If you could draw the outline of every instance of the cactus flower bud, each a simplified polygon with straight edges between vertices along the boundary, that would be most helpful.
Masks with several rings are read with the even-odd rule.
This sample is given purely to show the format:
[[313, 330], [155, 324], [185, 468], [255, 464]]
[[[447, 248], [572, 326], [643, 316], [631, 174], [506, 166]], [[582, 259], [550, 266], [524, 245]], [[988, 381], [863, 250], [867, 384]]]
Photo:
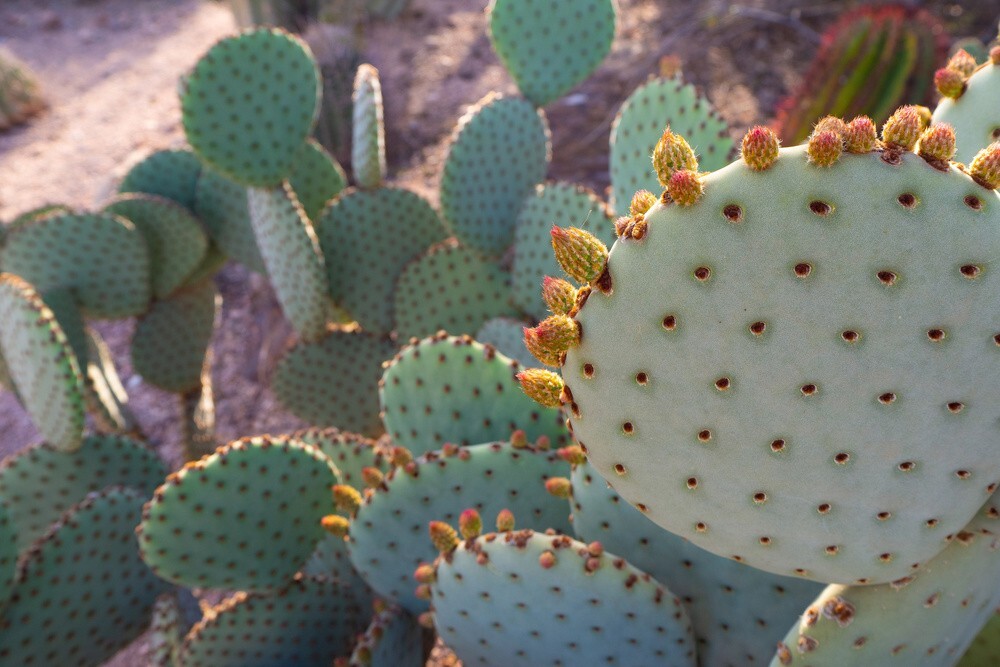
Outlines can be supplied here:
[[496, 520], [496, 526], [497, 532], [508, 532], [514, 530], [515, 522], [515, 518], [512, 512], [508, 509], [503, 509], [498, 514]]
[[384, 482], [384, 475], [378, 468], [372, 467], [364, 467], [361, 472], [362, 479], [368, 488], [377, 488]]
[[908, 151], [912, 150], [918, 139], [925, 124], [917, 107], [910, 105], [901, 107], [894, 112], [882, 127], [882, 139], [885, 144]]
[[407, 448], [400, 446], [396, 446], [392, 448], [391, 457], [391, 462], [394, 467], [405, 467], [414, 460], [412, 454]]
[[540, 362], [553, 366], [561, 365], [561, 355], [580, 343], [580, 328], [576, 321], [565, 315], [552, 315], [541, 322], [535, 328], [524, 328], [524, 340], [527, 348]]
[[546, 276], [543, 278], [542, 293], [542, 297], [548, 308], [553, 314], [567, 314], [573, 309], [576, 299], [576, 288], [569, 282], [560, 278]]
[[432, 598], [432, 594], [430, 585], [426, 584], [420, 584], [415, 588], [414, 593], [415, 597], [422, 600], [429, 600]]
[[340, 515], [333, 514], [325, 516], [321, 519], [321, 526], [328, 532], [339, 537], [344, 537], [348, 534], [350, 523], [348, 519]]
[[997, 189], [1000, 185], [1000, 142], [994, 142], [979, 152], [973, 159], [969, 168], [970, 175], [980, 184], [990, 189]]
[[966, 78], [972, 75], [977, 68], [977, 64], [975, 58], [964, 49], [959, 49], [956, 53], [952, 55], [947, 64], [947, 68], [956, 72]]
[[587, 459], [581, 447], [577, 445], [562, 447], [556, 453], [566, 462], [573, 466], [580, 465], [586, 462]]
[[956, 141], [954, 129], [949, 124], [939, 124], [926, 129], [922, 134], [918, 143], [917, 151], [920, 156], [926, 159], [947, 162], [954, 156], [956, 149]]
[[584, 230], [576, 228], [561, 228], [554, 225], [551, 231], [552, 244], [556, 258], [562, 269], [572, 278], [580, 283], [588, 283], [600, 277], [605, 268], [608, 255], [607, 247], [595, 236]]
[[418, 583], [425, 584], [433, 583], [436, 579], [436, 571], [433, 565], [429, 563], [422, 563], [415, 569], [413, 577]]
[[812, 133], [817, 133], [825, 131], [832, 131], [843, 137], [846, 130], [847, 125], [844, 120], [836, 116], [828, 115], [817, 122], [817, 123]]
[[667, 185], [667, 190], [674, 202], [682, 206], [689, 206], [694, 204], [703, 196], [704, 188], [700, 177], [697, 172], [689, 170], [678, 170], [672, 174]]
[[435, 629], [433, 613], [429, 611], [421, 613], [417, 618], [417, 621], [420, 626], [426, 629], [431, 630]]
[[966, 81], [964, 76], [959, 72], [950, 68], [941, 68], [936, 71], [934, 77], [934, 84], [940, 94], [946, 98], [957, 99], [965, 92], [966, 86]]
[[459, 530], [463, 538], [467, 540], [474, 539], [481, 534], [483, 525], [480, 514], [473, 507], [465, 510], [460, 514], [459, 521]]
[[362, 503], [362, 497], [359, 491], [350, 485], [343, 484], [339, 484], [332, 487], [334, 502], [337, 508], [352, 514], [355, 513]]
[[545, 451], [549, 450], [551, 443], [551, 439], [546, 435], [540, 435], [535, 442], [535, 448], [539, 451]]
[[509, 441], [512, 447], [516, 449], [525, 449], [529, 444], [526, 432], [520, 428], [512, 432]]
[[561, 375], [547, 370], [534, 368], [526, 370], [517, 374], [516, 378], [520, 383], [524, 393], [541, 405], [547, 407], [558, 407], [561, 403], [561, 396], [564, 385]]
[[666, 188], [672, 175], [679, 170], [697, 171], [698, 165], [696, 156], [685, 139], [681, 136], [673, 133], [668, 126], [654, 148], [652, 159], [654, 169], [661, 184]]
[[633, 196], [630, 204], [629, 211], [630, 216], [643, 216], [657, 201], [659, 198], [648, 190], [639, 190]]
[[439, 521], [431, 521], [428, 525], [429, 534], [433, 544], [438, 551], [443, 554], [449, 553], [455, 549], [459, 544], [458, 534], [449, 524]]
[[554, 477], [545, 481], [545, 487], [547, 492], [554, 497], [563, 498], [569, 498], [571, 494], [572, 486], [569, 479], [562, 477]]
[[857, 116], [846, 125], [843, 137], [846, 150], [851, 153], [858, 154], [870, 152], [877, 148], [878, 140], [876, 127], [872, 119], [867, 116]]
[[553, 551], [549, 550], [546, 550], [539, 555], [539, 565], [544, 569], [550, 569], [557, 563], [557, 559]]
[[809, 161], [821, 167], [831, 167], [837, 162], [843, 153], [844, 141], [839, 133], [832, 130], [823, 130], [812, 134], [809, 139], [807, 153]]
[[770, 128], [763, 126], [755, 126], [749, 130], [743, 138], [741, 152], [743, 160], [752, 170], [761, 171], [768, 169], [778, 159], [780, 142], [776, 133]]

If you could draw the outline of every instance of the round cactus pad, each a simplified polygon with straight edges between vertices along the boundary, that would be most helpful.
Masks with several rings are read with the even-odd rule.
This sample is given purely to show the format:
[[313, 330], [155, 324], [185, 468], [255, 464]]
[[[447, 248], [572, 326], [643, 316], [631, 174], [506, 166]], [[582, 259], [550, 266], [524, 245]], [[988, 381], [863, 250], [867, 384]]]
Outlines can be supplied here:
[[382, 95], [378, 72], [376, 68], [368, 64], [362, 64], [357, 68], [352, 97], [353, 106], [352, 117], [352, 167], [357, 185], [363, 188], [375, 188], [381, 185], [387, 170], [386, 163]]
[[101, 665], [146, 630], [155, 601], [168, 588], [139, 559], [134, 529], [140, 517], [144, 496], [132, 489], [113, 487], [89, 496], [64, 514], [57, 523], [21, 557], [10, 604], [0, 614], [0, 667], [21, 667], [28, 665]]
[[526, 530], [497, 534], [492, 533], [459, 545], [453, 552], [437, 561], [436, 582], [432, 584], [434, 623], [442, 639], [465, 664], [500, 666], [519, 664], [600, 664], [693, 666], [697, 664], [691, 624], [680, 600], [649, 576], [618, 557], [563, 536], [541, 534]]
[[314, 231], [290, 186], [286, 182], [283, 186], [268, 190], [252, 188], [248, 192], [248, 206], [255, 239], [283, 312], [298, 334], [305, 340], [316, 340], [324, 334], [330, 307], [324, 263]]
[[[434, 244], [446, 239], [447, 233], [439, 216], [425, 199], [410, 191], [396, 188], [383, 187], [372, 190], [348, 190], [331, 202], [317, 222], [316, 231], [326, 263], [330, 289], [335, 300], [354, 317], [365, 330], [375, 333], [387, 333], [395, 327], [394, 304], [397, 282], [408, 263]], [[359, 233], [378, 242], [357, 243]]]
[[946, 123], [952, 125], [956, 132], [956, 151], [955, 160], [968, 164], [981, 149], [1000, 139], [1000, 65], [988, 63], [977, 71], [968, 79], [965, 91], [958, 99], [942, 98], [933, 114], [933, 124]]
[[319, 104], [319, 71], [305, 42], [281, 30], [262, 28], [221, 40], [200, 59], [189, 76], [181, 101], [183, 123], [188, 142], [201, 159], [233, 180], [249, 186], [264, 187], [276, 186], [289, 175], [298, 152], [311, 131]]
[[266, 269], [255, 239], [249, 215], [247, 188], [228, 179], [208, 167], [203, 169], [197, 185], [194, 211], [204, 225], [208, 234], [221, 251], [234, 260], [259, 273], [265, 273]]
[[57, 213], [20, 226], [10, 232], [0, 253], [0, 263], [5, 271], [23, 277], [42, 294], [64, 288], [72, 290], [85, 314], [95, 318], [120, 318], [141, 314], [147, 307], [151, 294], [149, 253], [144, 238], [132, 223], [122, 218], [104, 214]]
[[376, 613], [364, 634], [358, 641], [348, 662], [349, 667], [389, 666], [398, 667], [423, 667], [423, 630], [412, 615], [397, 607], [390, 607]]
[[313, 221], [317, 220], [327, 202], [343, 190], [347, 184], [347, 177], [342, 167], [327, 150], [314, 139], [310, 138], [300, 148], [292, 167], [289, 182], [308, 218]]
[[498, 317], [486, 321], [476, 334], [475, 339], [485, 345], [492, 345], [499, 352], [528, 368], [541, 366], [539, 361], [529, 352], [525, 344], [523, 331], [526, 325], [524, 321], [503, 317]]
[[527, 198], [517, 220], [514, 261], [512, 273], [512, 298], [515, 305], [538, 320], [544, 319], [549, 313], [541, 296], [541, 286], [544, 276], [563, 277], [563, 272], [554, 257], [550, 232], [553, 225], [585, 229], [602, 240], [609, 247], [616, 239], [609, 209], [593, 192], [581, 186], [565, 183], [549, 183], [536, 186], [534, 193]]
[[328, 457], [335, 464], [342, 482], [360, 489], [363, 485], [362, 470], [367, 467], [374, 467], [385, 471], [388, 466], [383, 457], [376, 449], [375, 441], [360, 435], [333, 428], [318, 428], [314, 427], [292, 433], [289, 437], [315, 447]]
[[611, 206], [618, 215], [626, 215], [634, 192], [644, 189], [658, 194], [663, 189], [652, 166], [650, 158], [657, 143], [667, 126], [675, 133], [684, 137], [698, 156], [700, 169], [715, 170], [727, 165], [732, 156], [734, 146], [726, 123], [707, 100], [698, 94], [693, 85], [686, 85], [678, 78], [656, 78], [637, 88], [623, 104], [613, 123], [610, 138]]
[[591, 462], [625, 499], [657, 523], [707, 550], [775, 573], [837, 583], [885, 583], [907, 575], [946, 546], [945, 536], [959, 532], [1000, 481], [996, 435], [1000, 364], [1000, 274], [991, 264], [1000, 254], [1000, 198], [953, 167], [941, 171], [913, 153], [891, 151], [844, 155], [830, 168], [809, 163], [805, 146], [784, 149], [767, 171], [752, 171], [742, 160], [704, 178], [704, 195], [694, 206], [656, 204], [646, 215], [646, 237], [617, 242], [608, 259], [611, 295], [595, 290], [576, 318], [583, 332], [581, 345], [570, 350], [562, 373], [573, 398], [571, 412], [577, 440], [588, 447]]
[[786, 633], [789, 620], [795, 618], [824, 588], [819, 583], [775, 575], [714, 555], [659, 527], [621, 499], [600, 475], [587, 463], [575, 465], [572, 475], [572, 522], [577, 539], [588, 542], [598, 541], [610, 552], [620, 555], [667, 587], [683, 601], [690, 616], [697, 641], [699, 662], [704, 665], [764, 665], [773, 657], [775, 645]]
[[194, 271], [205, 257], [208, 245], [208, 239], [197, 219], [185, 208], [170, 200], [154, 195], [131, 193], [117, 196], [105, 209], [106, 213], [118, 215], [131, 221], [146, 240], [149, 253], [152, 287], [154, 295], [159, 298], [165, 298], [178, 288]]
[[617, 14], [615, 0], [558, 0], [541, 4], [531, 0], [493, 0], [489, 8], [489, 36], [498, 56], [515, 81], [522, 94], [536, 106], [543, 106], [557, 99], [590, 75], [610, 52], [616, 26]]
[[509, 303], [510, 275], [493, 262], [484, 259], [468, 248], [450, 240], [436, 245], [406, 266], [399, 278], [395, 291], [395, 311], [398, 334], [403, 339], [427, 336], [443, 330], [455, 335], [475, 333], [485, 321], [494, 317], [516, 315], [516, 311]]
[[499, 257], [513, 243], [515, 222], [523, 201], [535, 185], [544, 179], [550, 157], [549, 131], [543, 114], [524, 99], [500, 96], [492, 92], [461, 118], [444, 166], [440, 193], [442, 214], [460, 241], [480, 254], [490, 257]]
[[370, 613], [367, 596], [333, 580], [300, 576], [285, 589], [273, 595], [237, 593], [210, 610], [205, 619], [194, 626], [186, 637], [180, 653], [180, 663], [186, 667], [270, 667], [280, 665], [293, 667], [329, 667], [334, 657], [349, 654], [357, 633], [364, 632]]
[[455, 523], [463, 509], [474, 507], [484, 517], [492, 517], [505, 508], [511, 510], [523, 526], [543, 530], [550, 528], [566, 533], [571, 532], [566, 504], [546, 491], [544, 482], [551, 477], [565, 476], [568, 468], [555, 452], [513, 447], [508, 443], [489, 443], [429, 453], [415, 460], [415, 470], [396, 469], [386, 480], [386, 486], [365, 500], [350, 526], [349, 552], [356, 568], [380, 596], [393, 600], [412, 613], [422, 613], [428, 604], [414, 595], [413, 570], [422, 562], [433, 561], [436, 551], [427, 534], [428, 521], [443, 520]]
[[17, 548], [22, 551], [42, 535], [59, 516], [90, 493], [112, 486], [129, 486], [145, 497], [150, 497], [166, 474], [163, 464], [154, 451], [143, 444], [126, 436], [112, 435], [90, 435], [85, 438], [80, 448], [73, 452], [62, 452], [48, 444], [38, 444], [22, 450], [4, 460], [0, 468], [0, 498], [4, 498], [11, 519], [17, 527]]
[[416, 455], [439, 448], [446, 442], [463, 446], [505, 439], [516, 429], [523, 429], [530, 441], [544, 435], [550, 438], [553, 446], [561, 446], [567, 438], [562, 416], [557, 409], [541, 407], [524, 394], [515, 376], [522, 369], [518, 363], [469, 338], [438, 335], [403, 348], [386, 366], [380, 389], [380, 398], [385, 426], [395, 445], [406, 447]]
[[377, 384], [382, 372], [382, 363], [396, 352], [396, 345], [390, 340], [354, 329], [331, 328], [321, 340], [312, 343], [300, 342], [295, 344], [278, 363], [272, 381], [272, 389], [283, 406], [297, 416], [310, 423], [322, 426], [336, 426], [354, 432], [372, 436], [379, 435], [383, 430], [378, 414]]
[[14, 275], [3, 273], [0, 277], [0, 321], [4, 326], [0, 328], [0, 350], [22, 403], [42, 436], [56, 448], [67, 451], [79, 448], [82, 442], [85, 416], [84, 384], [81, 371], [71, 346], [52, 312], [28, 283]]
[[190, 210], [194, 209], [196, 194], [196, 185], [203, 167], [197, 157], [190, 150], [160, 150], [151, 154], [132, 167], [125, 176], [118, 188], [119, 193], [144, 193], [156, 195], [172, 200]]
[[325, 456], [312, 447], [288, 439], [261, 437], [238, 440], [169, 476], [145, 508], [138, 534], [143, 558], [158, 576], [181, 585], [253, 591], [273, 591], [287, 585], [325, 534], [321, 526], [322, 517], [334, 511], [331, 486], [337, 483], [335, 470]]
[[1000, 601], [1000, 593], [992, 583], [1000, 579], [1000, 558], [997, 550], [1000, 542], [1000, 516], [995, 498], [990, 500], [968, 526], [952, 535], [947, 548], [910, 575], [888, 584], [865, 586], [830, 585], [811, 603], [779, 646], [772, 665], [840, 666], [850, 664], [944, 667], [954, 665], [982, 628], [992, 617]]
[[12, 593], [18, 555], [17, 529], [12, 520], [8, 506], [0, 499], [0, 614], [6, 605]]
[[134, 370], [151, 384], [167, 391], [181, 393], [199, 388], [207, 352], [214, 329], [214, 323], [220, 300], [213, 281], [205, 281], [198, 285], [180, 290], [166, 300], [154, 302], [148, 313], [138, 321], [132, 338], [131, 355]]

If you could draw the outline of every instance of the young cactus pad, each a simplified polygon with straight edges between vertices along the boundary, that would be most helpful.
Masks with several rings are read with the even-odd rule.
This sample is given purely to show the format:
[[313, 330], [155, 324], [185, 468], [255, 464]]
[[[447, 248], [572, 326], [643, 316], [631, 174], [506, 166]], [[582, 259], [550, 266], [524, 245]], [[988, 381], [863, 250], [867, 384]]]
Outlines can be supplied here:
[[965, 81], [964, 92], [956, 99], [945, 97], [941, 100], [933, 114], [933, 123], [948, 123], [955, 128], [957, 149], [955, 160], [968, 164], [977, 152], [992, 142], [1000, 140], [1000, 64], [989, 61]]
[[352, 97], [353, 102], [352, 125], [352, 170], [359, 187], [369, 189], [378, 187], [385, 178], [387, 167], [386, 163], [382, 92], [377, 69], [369, 64], [361, 64], [357, 70]]
[[990, 264], [1000, 253], [1000, 197], [954, 167], [935, 165], [900, 149], [842, 156], [832, 167], [813, 164], [804, 146], [783, 149], [768, 169], [754, 172], [742, 160], [704, 178], [704, 196], [694, 206], [657, 205], [645, 215], [646, 238], [618, 241], [608, 259], [611, 293], [594, 290], [576, 318], [583, 330], [582, 342], [568, 353], [563, 371], [576, 439], [589, 449], [590, 461], [620, 494], [658, 524], [710, 551], [775, 573], [841, 583], [881, 583], [901, 578], [948, 545], [944, 536], [960, 531], [994, 489], [1000, 476], [995, 437], [1000, 365], [1000, 275]]

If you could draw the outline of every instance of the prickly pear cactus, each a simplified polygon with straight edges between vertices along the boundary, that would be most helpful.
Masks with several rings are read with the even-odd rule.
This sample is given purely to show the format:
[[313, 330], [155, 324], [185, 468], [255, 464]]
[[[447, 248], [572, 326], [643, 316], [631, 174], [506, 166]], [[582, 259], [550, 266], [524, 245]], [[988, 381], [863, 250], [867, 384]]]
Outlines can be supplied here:
[[818, 131], [806, 146], [776, 150], [776, 139], [760, 128], [748, 134], [744, 159], [706, 177], [682, 169], [664, 175], [668, 195], [625, 228], [575, 319], [576, 337], [565, 339], [564, 392], [576, 438], [589, 451], [591, 462], [622, 496], [662, 526], [715, 553], [776, 573], [838, 583], [883, 583], [905, 577], [942, 550], [997, 487], [1000, 469], [993, 442], [998, 386], [992, 379], [1000, 368], [1000, 318], [994, 305], [1000, 293], [1000, 274], [991, 270], [991, 259], [1000, 253], [1000, 196], [988, 187], [1000, 184], [1000, 147], [983, 153], [971, 177], [948, 164], [947, 138], [932, 128], [922, 139], [922, 156], [909, 151], [921, 133], [918, 111], [903, 107], [886, 125], [878, 151], [870, 120], [852, 122], [843, 136], [833, 130]]
[[353, 95], [352, 167], [357, 186], [368, 189], [378, 187], [385, 177], [387, 169], [386, 163], [382, 95], [377, 69], [368, 64], [362, 64], [356, 72]]
[[389, 607], [382, 603], [376, 602], [376, 615], [358, 641], [348, 662], [348, 667], [389, 667], [420, 667], [424, 664], [423, 655], [423, 630], [414, 617], [398, 607]]
[[142, 193], [158, 195], [176, 202], [190, 210], [194, 210], [196, 197], [196, 188], [203, 167], [195, 155], [190, 150], [162, 150], [154, 152], [132, 167], [124, 177], [118, 189], [119, 193]]
[[[956, 131], [956, 160], [965, 163], [969, 163], [979, 150], [991, 143], [1000, 140], [1000, 61], [1000, 47], [996, 47], [991, 52], [989, 61], [970, 74], [953, 65], [940, 70], [936, 78], [939, 90], [943, 96], [933, 114], [933, 122], [950, 124]], [[954, 87], [949, 88], [947, 82], [952, 82]]]

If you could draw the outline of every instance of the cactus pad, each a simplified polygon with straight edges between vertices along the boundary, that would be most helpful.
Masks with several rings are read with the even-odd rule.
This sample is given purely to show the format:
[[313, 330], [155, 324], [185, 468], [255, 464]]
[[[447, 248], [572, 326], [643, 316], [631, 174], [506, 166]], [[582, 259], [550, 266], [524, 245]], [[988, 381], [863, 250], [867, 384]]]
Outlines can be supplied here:
[[211, 281], [205, 281], [198, 285], [180, 290], [166, 300], [154, 302], [149, 311], [138, 322], [132, 339], [131, 356], [134, 370], [152, 385], [171, 392], [182, 393], [199, 388], [207, 352], [214, 330], [214, 324], [220, 301], [216, 288]]
[[983, 583], [996, 582], [1000, 574], [1000, 515], [994, 498], [990, 500], [968, 526], [948, 537], [951, 545], [917, 570], [893, 583], [870, 586], [850, 586], [830, 585], [810, 605], [779, 646], [772, 665], [838, 666], [848, 664], [946, 666], [953, 665], [994, 613], [1000, 599], [996, 586]]
[[470, 445], [507, 438], [515, 428], [524, 430], [531, 441], [544, 434], [551, 439], [553, 446], [560, 446], [567, 437], [558, 409], [543, 408], [524, 395], [514, 375], [522, 368], [518, 363], [469, 338], [437, 335], [404, 348], [387, 364], [380, 387], [380, 398], [385, 426], [395, 445], [406, 447], [416, 455], [439, 448], [445, 443]]
[[504, 666], [516, 664], [599, 664], [695, 666], [695, 646], [690, 623], [681, 601], [647, 574], [614, 555], [564, 536], [546, 535], [524, 530], [483, 536], [463, 544], [437, 562], [435, 583], [431, 584], [434, 622], [440, 636], [465, 664]]
[[319, 71], [307, 46], [299, 39], [279, 29], [259, 29], [221, 40], [200, 59], [187, 79], [181, 102], [184, 128], [189, 143], [200, 158], [233, 180], [249, 186], [264, 187], [276, 186], [288, 176], [300, 148], [312, 129], [319, 102]]
[[284, 438], [255, 437], [236, 441], [170, 475], [144, 509], [142, 525], [137, 529], [142, 557], [160, 577], [183, 585], [254, 591], [272, 591], [287, 585], [296, 571], [307, 560], [324, 534], [319, 521], [334, 510], [330, 487], [337, 482], [335, 471], [326, 457], [312, 447]]
[[369, 64], [363, 64], [358, 67], [355, 78], [352, 98], [353, 102], [352, 123], [352, 168], [355, 179], [359, 187], [368, 189], [380, 186], [387, 171], [386, 163], [382, 96], [378, 70]]
[[700, 167], [704, 170], [716, 170], [727, 164], [733, 156], [734, 145], [725, 122], [714, 109], [709, 101], [698, 94], [693, 85], [685, 84], [678, 78], [656, 78], [637, 88], [623, 104], [612, 125], [610, 144], [611, 206], [618, 215], [627, 215], [630, 200], [635, 192], [643, 189], [658, 193], [662, 190], [649, 159], [666, 126], [685, 138], [698, 156]]
[[387, 464], [377, 449], [374, 441], [360, 435], [332, 428], [314, 428], [294, 432], [288, 437], [316, 447], [334, 463], [340, 475], [341, 482], [358, 488], [363, 487], [362, 470], [368, 466], [386, 470]]
[[377, 383], [381, 374], [382, 362], [391, 357], [397, 348], [390, 340], [353, 329], [331, 328], [322, 339], [312, 343], [300, 342], [295, 344], [279, 362], [272, 379], [272, 388], [279, 401], [294, 414], [307, 422], [322, 426], [336, 426], [353, 432], [374, 436], [383, 432], [378, 417]]
[[347, 184], [347, 178], [342, 166], [315, 140], [310, 138], [300, 148], [289, 177], [289, 182], [308, 218], [313, 221], [317, 220], [327, 202], [343, 190]]
[[767, 171], [752, 171], [742, 160], [704, 178], [705, 195], [695, 206], [656, 205], [645, 215], [646, 237], [617, 242], [608, 261], [610, 296], [595, 289], [576, 318], [583, 331], [582, 343], [569, 351], [563, 371], [577, 440], [588, 447], [591, 462], [622, 496], [656, 522], [707, 550], [776, 573], [838, 583], [880, 583], [902, 578], [946, 546], [945, 536], [960, 531], [1000, 480], [1000, 463], [993, 445], [1000, 388], [993, 379], [1000, 368], [1000, 318], [994, 306], [1000, 292], [1000, 272], [990, 270], [992, 258], [1000, 256], [1000, 198], [953, 167], [940, 170], [912, 153], [892, 151], [844, 155], [830, 168], [809, 164], [805, 146], [785, 149]]
[[139, 558], [135, 542], [134, 527], [140, 518], [143, 495], [131, 489], [113, 487], [89, 496], [64, 514], [45, 536], [35, 542], [19, 561], [12, 600], [0, 616], [0, 666], [21, 667], [25, 665], [93, 665], [102, 664], [144, 631], [157, 597], [165, 591], [166, 585], [152, 574]]
[[486, 321], [475, 336], [475, 340], [485, 345], [491, 345], [496, 348], [498, 352], [529, 368], [539, 366], [539, 363], [528, 350], [525, 344], [523, 331], [526, 325], [523, 321], [505, 317], [498, 317]]
[[123, 179], [117, 190], [121, 193], [144, 193], [156, 195], [172, 200], [190, 210], [194, 209], [196, 197], [196, 186], [202, 167], [196, 156], [190, 150], [160, 150], [151, 154], [132, 167]]
[[348, 662], [348, 667], [423, 667], [423, 630], [414, 617], [398, 607], [387, 607], [376, 613], [364, 634], [358, 641]]
[[[131, 222], [111, 215], [62, 213], [39, 218], [11, 230], [0, 255], [3, 270], [21, 276], [43, 294], [61, 288], [71, 288], [85, 314], [97, 318], [118, 318], [136, 315], [144, 311], [150, 299], [150, 259], [143, 237]], [[54, 252], [60, 261], [52, 261]]]
[[248, 205], [255, 238], [283, 312], [298, 334], [305, 340], [316, 340], [324, 334], [330, 308], [324, 262], [314, 230], [287, 182], [284, 186], [268, 190], [254, 188], [248, 191]]
[[39, 431], [57, 450], [70, 451], [80, 448], [84, 427], [84, 386], [80, 367], [63, 331], [53, 314], [30, 285], [15, 275], [0, 273], [0, 350], [21, 401]]
[[209, 235], [220, 250], [233, 259], [243, 264], [248, 268], [259, 273], [265, 273], [266, 269], [255, 239], [249, 215], [247, 188], [226, 178], [213, 170], [206, 167], [202, 172], [197, 184], [194, 211], [204, 225]]
[[551, 527], [562, 532], [570, 532], [566, 502], [547, 494], [544, 484], [547, 479], [566, 475], [567, 467], [555, 452], [513, 447], [510, 443], [488, 443], [427, 453], [413, 461], [407, 469], [397, 469], [387, 477], [385, 489], [378, 490], [364, 501], [350, 527], [349, 553], [356, 568], [379, 595], [395, 601], [410, 612], [419, 613], [426, 610], [427, 604], [414, 595], [413, 571], [421, 562], [433, 560], [436, 551], [427, 537], [427, 523], [438, 518], [455, 523], [464, 508], [474, 507], [484, 516], [494, 516], [502, 509], [510, 509], [524, 526], [544, 530]]
[[957, 150], [954, 160], [969, 164], [978, 151], [995, 141], [1000, 140], [1000, 66], [989, 61], [968, 79], [964, 93], [957, 99], [943, 98], [933, 113], [933, 123], [948, 123], [955, 128]]
[[[356, 318], [363, 328], [374, 333], [387, 333], [394, 328], [394, 301], [397, 282], [407, 263], [432, 245], [445, 239], [447, 233], [439, 216], [425, 199], [407, 190], [384, 187], [371, 190], [349, 189], [332, 202], [316, 223], [316, 232], [325, 258], [330, 288], [334, 299]], [[359, 233], [372, 242], [357, 243]]]
[[124, 217], [131, 221], [145, 238], [149, 252], [152, 287], [154, 295], [159, 298], [165, 298], [181, 285], [199, 265], [205, 257], [208, 245], [208, 240], [199, 222], [187, 209], [163, 197], [138, 193], [118, 195], [106, 208], [104, 212]]
[[533, 187], [544, 179], [550, 158], [549, 130], [543, 114], [524, 99], [500, 96], [492, 92], [460, 119], [444, 167], [441, 183], [441, 207], [443, 216], [461, 242], [486, 257], [499, 257], [513, 243], [515, 220], [524, 200], [531, 192]]
[[550, 183], [537, 186], [534, 193], [527, 198], [517, 220], [512, 287], [512, 298], [516, 306], [541, 321], [549, 314], [539, 293], [544, 276], [560, 277], [564, 274], [553, 255], [550, 231], [553, 225], [585, 229], [610, 246], [616, 238], [609, 209], [593, 192], [580, 186], [564, 183]]
[[458, 244], [452, 239], [432, 247], [423, 255], [412, 261], [401, 273], [394, 295], [397, 330], [402, 339], [427, 336], [443, 330], [454, 335], [475, 333], [485, 321], [494, 317], [517, 314], [509, 302], [510, 276], [493, 262], [483, 259], [467, 247]]
[[516, 82], [522, 94], [536, 106], [541, 107], [560, 97], [591, 74], [611, 50], [617, 20], [616, 3], [612, 0], [562, 0], [541, 4], [528, 0], [493, 0], [489, 8], [489, 37], [499, 57]]

